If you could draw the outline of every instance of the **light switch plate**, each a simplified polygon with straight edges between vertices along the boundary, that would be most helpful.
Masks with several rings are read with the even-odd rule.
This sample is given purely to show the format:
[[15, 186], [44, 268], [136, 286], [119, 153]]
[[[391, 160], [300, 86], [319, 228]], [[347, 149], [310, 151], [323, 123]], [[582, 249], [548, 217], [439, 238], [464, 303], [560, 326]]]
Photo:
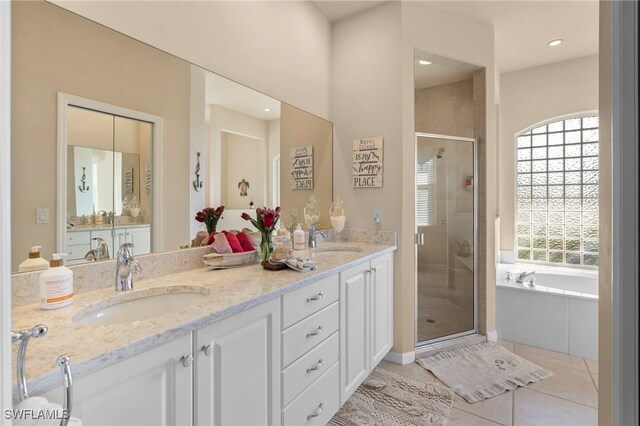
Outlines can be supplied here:
[[49, 208], [37, 208], [36, 211], [36, 224], [48, 224], [49, 222]]
[[373, 218], [374, 224], [378, 225], [382, 223], [382, 210], [374, 210], [373, 214]]

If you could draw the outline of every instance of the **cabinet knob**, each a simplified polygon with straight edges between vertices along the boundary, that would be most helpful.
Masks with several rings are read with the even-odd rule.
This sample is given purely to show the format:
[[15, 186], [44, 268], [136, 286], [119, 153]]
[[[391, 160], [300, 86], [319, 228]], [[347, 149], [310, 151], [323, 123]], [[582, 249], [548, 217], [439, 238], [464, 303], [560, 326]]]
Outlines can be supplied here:
[[372, 267], [371, 270], [371, 271], [376, 272], [376, 267]]
[[190, 353], [190, 355], [186, 355], [182, 356], [181, 360], [184, 367], [188, 367], [187, 368], [191, 366], [193, 362], [193, 357]]
[[307, 302], [320, 300], [323, 296], [323, 292], [319, 292], [317, 295], [311, 296], [306, 299]]
[[307, 421], [311, 419], [312, 418], [317, 417], [322, 413], [323, 409], [323, 402], [321, 402], [315, 411], [308, 415], [307, 417]]
[[321, 357], [316, 364], [314, 366], [307, 368], [306, 372], [309, 373], [312, 371], [313, 371], [317, 370], [323, 366], [323, 360]]
[[213, 348], [211, 344], [210, 344], [203, 346], [202, 349], [204, 353], [206, 356], [210, 356], [212, 354], [213, 350]]
[[321, 325], [315, 330], [311, 331], [306, 334], [306, 337], [316, 336], [322, 332], [323, 326]]

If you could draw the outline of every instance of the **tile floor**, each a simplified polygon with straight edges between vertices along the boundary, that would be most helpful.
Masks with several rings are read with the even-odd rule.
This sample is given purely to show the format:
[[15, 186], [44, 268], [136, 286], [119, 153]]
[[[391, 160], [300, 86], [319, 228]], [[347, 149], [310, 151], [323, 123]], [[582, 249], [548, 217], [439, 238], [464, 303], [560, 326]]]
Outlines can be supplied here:
[[[457, 395], [453, 405], [450, 422], [450, 426], [501, 425], [510, 426], [549, 425], [572, 426], [597, 425], [597, 411], [598, 393], [597, 388], [598, 372], [597, 361], [506, 341], [497, 342], [516, 354], [553, 372], [552, 377], [474, 404], [469, 404]], [[380, 366], [400, 374], [426, 381], [438, 380], [435, 376], [415, 363], [402, 366], [382, 360]]]

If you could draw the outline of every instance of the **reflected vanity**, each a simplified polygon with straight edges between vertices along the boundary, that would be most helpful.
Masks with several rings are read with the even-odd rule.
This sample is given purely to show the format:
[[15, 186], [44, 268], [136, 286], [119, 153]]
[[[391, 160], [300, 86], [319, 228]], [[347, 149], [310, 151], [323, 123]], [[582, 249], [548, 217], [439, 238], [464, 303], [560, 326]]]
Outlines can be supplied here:
[[[52, 252], [67, 252], [69, 264], [94, 258], [100, 239], [104, 240], [111, 258], [121, 243], [134, 242], [136, 255], [174, 250], [189, 242], [202, 225], [194, 220], [195, 213], [204, 207], [227, 206], [219, 229], [242, 228], [248, 224], [239, 215], [256, 207], [280, 205], [287, 219], [296, 208], [300, 212], [312, 193], [326, 212], [332, 201], [332, 123], [215, 74], [47, 2], [16, 2], [12, 8], [12, 259], [14, 271], [32, 245], [43, 245], [42, 256], [49, 259]], [[296, 189], [292, 183], [291, 159], [295, 148], [313, 146], [313, 189]], [[36, 224], [34, 212], [48, 208], [50, 220]], [[322, 217], [320, 227], [330, 227], [329, 217]]]

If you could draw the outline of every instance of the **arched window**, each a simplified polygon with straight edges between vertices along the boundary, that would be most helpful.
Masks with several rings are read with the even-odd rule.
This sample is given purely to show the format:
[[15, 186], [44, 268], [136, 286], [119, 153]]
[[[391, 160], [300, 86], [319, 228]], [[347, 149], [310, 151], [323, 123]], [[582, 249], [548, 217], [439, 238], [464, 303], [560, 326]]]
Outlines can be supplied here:
[[598, 246], [598, 161], [599, 124], [598, 117], [593, 115], [567, 118], [530, 129], [516, 136], [516, 174], [517, 178], [516, 239], [518, 261], [528, 261], [572, 265], [597, 266], [599, 261]]

